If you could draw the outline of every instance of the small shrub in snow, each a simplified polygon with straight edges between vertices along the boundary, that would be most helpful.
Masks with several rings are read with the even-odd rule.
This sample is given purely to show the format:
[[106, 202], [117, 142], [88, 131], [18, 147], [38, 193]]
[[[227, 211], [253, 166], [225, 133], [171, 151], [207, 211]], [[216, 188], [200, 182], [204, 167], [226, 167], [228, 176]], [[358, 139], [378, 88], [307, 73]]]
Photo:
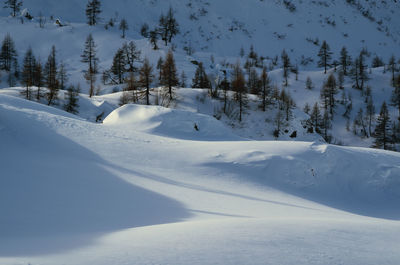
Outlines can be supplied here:
[[288, 0], [284, 0], [283, 3], [286, 8], [291, 12], [295, 12], [296, 11], [296, 7], [292, 2]]

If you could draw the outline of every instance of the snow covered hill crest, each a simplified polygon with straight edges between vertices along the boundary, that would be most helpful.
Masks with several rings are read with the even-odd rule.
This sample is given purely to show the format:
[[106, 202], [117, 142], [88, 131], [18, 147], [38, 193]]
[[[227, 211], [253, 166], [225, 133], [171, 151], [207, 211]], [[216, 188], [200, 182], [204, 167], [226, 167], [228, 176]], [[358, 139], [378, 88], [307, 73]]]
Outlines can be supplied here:
[[213, 117], [207, 115], [181, 110], [177, 110], [156, 106], [126, 105], [114, 111], [106, 117], [103, 123], [106, 125], [118, 125], [127, 127], [135, 130], [148, 132], [168, 137], [191, 140], [221, 141], [240, 140], [245, 140], [233, 134], [231, 130], [227, 128]]
[[[3, 160], [0, 181], [0, 263], [8, 265], [19, 264], [64, 264], [67, 259], [72, 264], [148, 264], [149, 259], [152, 263], [189, 264], [237, 264], [238, 259], [250, 264], [265, 264], [265, 259], [273, 257], [272, 265], [283, 259], [285, 264], [321, 264], [325, 256], [332, 256], [330, 264], [337, 264], [343, 261], [353, 264], [376, 264], [383, 260], [380, 254], [385, 253], [385, 264], [396, 265], [400, 259], [397, 249], [399, 230], [400, 173], [398, 153], [369, 149], [341, 147], [301, 142], [235, 141], [226, 142], [210, 141], [201, 136], [195, 141], [170, 136], [170, 128], [161, 124], [170, 122], [168, 115], [182, 121], [187, 112], [173, 111], [155, 106], [147, 107], [127, 105], [111, 114], [104, 124], [95, 124], [47, 106], [0, 94], [0, 156]], [[136, 124], [160, 124], [156, 130], [137, 130]], [[324, 256], [315, 257], [316, 250]], [[171, 250], [171, 243], [179, 246]], [[200, 118], [193, 113], [189, 117]], [[156, 255], [153, 248], [160, 250]]]
[[[119, 20], [125, 18], [129, 24], [128, 36], [139, 38], [141, 26], [146, 22], [152, 29], [156, 26], [161, 13], [166, 13], [170, 6], [175, 10], [177, 19], [180, 25], [180, 33], [175, 43], [179, 46], [189, 48], [199, 52], [204, 51], [224, 56], [237, 56], [241, 47], [248, 49], [252, 44], [263, 56], [273, 56], [280, 53], [284, 47], [298, 58], [299, 62], [302, 55], [306, 58], [313, 57], [312, 47], [325, 39], [337, 53], [345, 42], [351, 52], [357, 52], [363, 48], [367, 48], [372, 52], [379, 53], [387, 59], [400, 43], [400, 19], [398, 15], [400, 4], [396, 0], [380, 1], [356, 0], [315, 1], [271, 0], [253, 0], [244, 2], [240, 0], [216, 0], [212, 1], [198, 0], [146, 0], [120, 1], [102, 0], [101, 24], [105, 25], [111, 19]], [[85, 13], [86, 1], [80, 0], [31, 0], [24, 2], [24, 7], [34, 16], [42, 14], [48, 17], [52, 16], [66, 22], [74, 23], [86, 23]], [[0, 14], [4, 16], [8, 14], [9, 10], [1, 10]]]

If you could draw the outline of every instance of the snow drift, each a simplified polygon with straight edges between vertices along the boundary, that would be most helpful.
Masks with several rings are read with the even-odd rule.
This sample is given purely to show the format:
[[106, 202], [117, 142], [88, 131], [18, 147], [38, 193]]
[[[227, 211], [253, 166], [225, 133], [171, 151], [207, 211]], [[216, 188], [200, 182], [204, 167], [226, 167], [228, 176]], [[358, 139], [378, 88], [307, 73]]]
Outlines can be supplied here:
[[[1, 166], [0, 189], [0, 255], [16, 255], [23, 246], [23, 255], [41, 247], [32, 242], [28, 245], [19, 243], [19, 247], [12, 243], [14, 238], [52, 238], [60, 236], [72, 237], [84, 234], [102, 234], [132, 227], [179, 221], [188, 215], [180, 203], [139, 187], [127, 183], [105, 169], [108, 163], [86, 148], [61, 135], [53, 129], [62, 125], [78, 129], [82, 121], [67, 113], [53, 108], [7, 96], [0, 95], [0, 147]], [[54, 251], [64, 243], [58, 243], [39, 251]], [[74, 241], [71, 246], [87, 243], [88, 238]]]
[[[330, 257], [328, 264], [348, 263], [353, 264], [397, 264], [400, 259], [397, 248], [399, 229], [400, 177], [399, 169], [400, 157], [399, 153], [359, 148], [350, 148], [304, 142], [243, 141], [233, 135], [214, 118], [185, 111], [176, 111], [154, 106], [127, 105], [116, 110], [107, 117], [104, 124], [91, 123], [59, 110], [13, 97], [0, 95], [0, 150], [1, 164], [0, 187], [0, 264], [64, 264], [66, 259], [72, 264], [132, 264], [163, 263], [167, 260], [170, 264], [237, 264], [238, 260], [253, 264], [265, 264], [267, 253], [273, 265], [284, 259], [286, 264], [320, 264]], [[199, 123], [199, 131], [194, 130], [193, 122]], [[229, 141], [208, 141], [218, 139], [223, 140], [225, 135]], [[386, 262], [381, 262], [383, 252]], [[222, 134], [212, 134], [213, 130]]]
[[248, 181], [254, 183], [258, 186], [266, 186], [335, 208], [358, 214], [391, 219], [400, 219], [400, 212], [398, 208], [400, 201], [400, 154], [392, 152], [352, 147], [342, 147], [323, 144], [284, 142], [259, 143], [259, 148], [255, 148], [250, 144], [246, 144], [247, 148], [237, 146], [234, 151], [223, 152], [211, 162], [204, 164], [218, 170], [228, 171], [242, 181]]
[[129, 126], [135, 130], [169, 137], [190, 140], [225, 141], [238, 140], [243, 139], [235, 135], [219, 121], [214, 118], [209, 116], [188, 111], [171, 109], [158, 106], [147, 106], [128, 104], [114, 111], [104, 119], [104, 124], [109, 125]]

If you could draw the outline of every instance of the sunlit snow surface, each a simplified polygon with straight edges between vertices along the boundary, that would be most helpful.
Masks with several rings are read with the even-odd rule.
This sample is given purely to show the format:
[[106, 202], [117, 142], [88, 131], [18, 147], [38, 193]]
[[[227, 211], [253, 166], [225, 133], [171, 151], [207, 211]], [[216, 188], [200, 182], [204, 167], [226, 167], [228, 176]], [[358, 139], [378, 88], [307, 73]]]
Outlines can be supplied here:
[[[103, 124], [95, 124], [45, 106], [0, 94], [0, 152], [2, 172], [0, 180], [0, 264], [7, 264], [243, 264], [398, 264], [400, 260], [399, 248], [400, 154], [361, 148], [347, 148], [308, 142], [284, 142], [250, 141], [231, 136], [230, 131], [217, 121], [197, 114], [154, 107], [127, 105], [111, 113]], [[217, 126], [229, 141], [220, 141], [222, 135], [206, 133]], [[201, 122], [200, 131], [189, 129], [189, 121]], [[174, 127], [171, 119], [178, 121]]]

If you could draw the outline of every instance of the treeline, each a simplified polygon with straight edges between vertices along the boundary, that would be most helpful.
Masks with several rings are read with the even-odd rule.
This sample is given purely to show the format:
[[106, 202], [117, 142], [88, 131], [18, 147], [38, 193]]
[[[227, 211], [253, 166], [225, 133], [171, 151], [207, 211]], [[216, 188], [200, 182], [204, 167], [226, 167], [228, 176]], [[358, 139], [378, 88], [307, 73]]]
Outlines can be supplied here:
[[[110, 70], [106, 71], [107, 75], [111, 74], [116, 77], [119, 84], [124, 84], [123, 93], [120, 99], [120, 106], [131, 102], [135, 103], [145, 97], [145, 104], [150, 105], [150, 89], [152, 85], [156, 80], [156, 76], [158, 75], [157, 83], [165, 88], [165, 94], [162, 95], [164, 100], [171, 102], [174, 98], [174, 88], [182, 84], [179, 79], [173, 52], [170, 49], [165, 58], [161, 58], [159, 59], [156, 70], [146, 57], [144, 59], [140, 67], [124, 67], [125, 64], [129, 65], [129, 61], [126, 54], [118, 55], [121, 51], [116, 54], [118, 60], [114, 60], [113, 64]], [[107, 76], [104, 80], [110, 80]], [[113, 82], [117, 82], [113, 78]], [[155, 102], [155, 104], [159, 104], [159, 102]], [[168, 103], [163, 104], [168, 106]]]
[[47, 105], [54, 105], [58, 104], [59, 94], [59, 90], [68, 90], [67, 97], [67, 104], [65, 107], [66, 110], [73, 113], [77, 113], [77, 95], [79, 92], [79, 87], [69, 86], [67, 89], [68, 75], [66, 69], [66, 65], [62, 62], [58, 64], [57, 57], [57, 52], [55, 46], [52, 47], [46, 61], [42, 62], [39, 58], [36, 57], [32, 48], [28, 48], [23, 57], [22, 64], [19, 68], [18, 57], [14, 42], [8, 33], [2, 43], [0, 55], [0, 71], [7, 74], [7, 80], [10, 87], [17, 85], [18, 81], [25, 89], [20, 93], [28, 100], [34, 100], [38, 101], [45, 100]]
[[[336, 104], [342, 104], [346, 111], [342, 114], [347, 120], [346, 129], [363, 138], [375, 137], [374, 147], [391, 150], [395, 149], [395, 145], [400, 143], [400, 75], [395, 75], [399, 70], [398, 65], [400, 62], [396, 62], [396, 58], [392, 55], [386, 64], [379, 56], [372, 57], [372, 63], [370, 67], [366, 64], [366, 58], [371, 56], [367, 49], [362, 49], [360, 53], [353, 59], [349, 54], [346, 47], [342, 47], [338, 60], [332, 60], [333, 54], [325, 40], [322, 44], [318, 54], [319, 58], [318, 66], [323, 68], [326, 75], [329, 68], [333, 68], [333, 72], [329, 76], [321, 89], [321, 104], [324, 111], [322, 115], [317, 102], [311, 110], [310, 105], [306, 105], [304, 111], [310, 114], [311, 118], [308, 122], [309, 130], [314, 130], [322, 134], [326, 141], [330, 142], [332, 138], [328, 131], [332, 126], [330, 120], [334, 119]], [[373, 88], [368, 85], [370, 68], [382, 67], [385, 74], [388, 70], [391, 75], [391, 79], [390, 86], [393, 87], [391, 99], [389, 104], [399, 109], [399, 114], [398, 118], [392, 121], [389, 114], [387, 102], [383, 102], [377, 114], [372, 95]], [[351, 125], [350, 116], [353, 104], [351, 94], [346, 94], [343, 90], [346, 76], [352, 81], [352, 87], [360, 92], [364, 99], [365, 107], [359, 109]], [[307, 88], [311, 90], [313, 86], [312, 81], [309, 77], [307, 80]], [[337, 99], [336, 96], [342, 89], [342, 94], [341, 99]]]
[[[346, 129], [363, 138], [375, 137], [375, 147], [393, 149], [400, 140], [400, 126], [398, 120], [390, 117], [388, 110], [388, 104], [398, 108], [400, 117], [400, 82], [398, 62], [393, 55], [386, 64], [380, 56], [372, 57], [366, 48], [355, 56], [351, 56], [346, 47], [342, 48], [336, 59], [327, 42], [323, 41], [317, 54], [318, 59], [317, 66], [322, 68], [328, 77], [320, 89], [320, 101], [305, 105], [304, 110], [311, 117], [304, 122], [304, 126], [310, 133], [317, 132], [328, 142], [336, 142], [331, 133], [332, 121], [337, 113], [337, 105], [343, 105], [345, 112], [341, 114], [347, 119]], [[278, 138], [290, 123], [295, 102], [290, 94], [290, 78], [292, 74], [298, 80], [299, 66], [293, 63], [285, 49], [278, 57], [259, 56], [252, 45], [246, 56], [244, 49], [239, 50], [244, 65], [239, 61], [235, 64], [222, 64], [223, 68], [217, 77], [207, 74], [203, 63], [193, 61], [197, 68], [191, 84], [193, 88], [208, 89], [210, 96], [224, 102], [221, 112], [229, 116], [234, 112], [234, 107], [238, 109], [237, 120], [242, 121], [247, 108], [250, 94], [258, 96], [260, 100], [260, 107], [262, 111], [272, 110], [276, 111], [274, 135]], [[174, 87], [186, 87], [187, 76], [183, 71], [179, 74], [175, 63], [172, 45], [165, 58], [160, 58], [156, 65], [152, 65], [146, 57], [142, 58], [142, 54], [133, 41], [124, 43], [116, 52], [111, 67], [101, 72], [101, 80], [104, 85], [123, 85], [123, 93], [120, 100], [121, 105], [142, 100], [147, 104], [151, 104], [150, 95], [150, 87], [156, 84], [166, 88], [162, 98], [171, 102], [174, 98]], [[43, 63], [35, 57], [34, 52], [29, 48], [25, 53], [22, 66], [18, 66], [18, 56], [14, 43], [8, 33], [3, 41], [0, 53], [0, 70], [7, 75], [8, 86], [14, 86], [19, 82], [25, 87], [23, 94], [27, 99], [46, 100], [48, 105], [58, 104], [58, 91], [66, 89], [68, 78], [65, 65], [56, 61], [56, 47], [52, 48], [47, 60]], [[154, 49], [158, 49], [159, 39], [167, 46], [179, 32], [179, 24], [175, 18], [173, 9], [169, 8], [167, 13], [160, 16], [158, 25], [152, 29], [145, 23], [140, 30], [141, 35], [148, 38]], [[372, 89], [369, 85], [369, 72], [376, 67], [383, 67], [385, 72], [390, 72], [393, 90], [390, 102], [384, 102], [377, 113], [373, 100]], [[80, 61], [87, 65], [83, 75], [89, 86], [89, 98], [96, 94], [96, 84], [99, 73], [97, 47], [91, 34], [86, 39]], [[360, 91], [365, 101], [365, 107], [358, 110], [353, 121], [351, 114], [353, 107], [351, 94], [343, 92], [345, 80], [351, 81], [353, 89]], [[101, 2], [97, 0], [89, 0], [86, 7], [87, 24], [92, 26], [99, 24], [101, 11]], [[69, 103], [65, 107], [66, 111], [77, 113], [79, 86], [69, 86], [67, 95]], [[281, 88], [271, 82], [268, 72], [275, 68], [281, 68], [283, 80]], [[22, 1], [14, 0], [6, 0], [4, 8], [9, 8], [12, 16], [16, 16], [22, 5]], [[125, 38], [129, 25], [125, 19], [120, 19], [121, 38]], [[116, 26], [117, 20], [112, 18], [105, 25], [106, 29]], [[306, 89], [314, 89], [313, 81], [308, 77], [306, 83]], [[305, 65], [314, 60], [303, 57], [300, 64]], [[372, 61], [370, 66], [367, 61]]]
[[[345, 47], [342, 48], [339, 57], [335, 60], [328, 44], [324, 40], [317, 54], [319, 58], [318, 67], [322, 67], [324, 71], [328, 76], [320, 89], [320, 101], [313, 104], [306, 104], [304, 111], [311, 117], [303, 123], [306, 130], [311, 133], [318, 132], [326, 141], [341, 144], [331, 135], [332, 122], [337, 112], [337, 107], [340, 103], [345, 110], [342, 114], [347, 120], [346, 129], [363, 138], [374, 137], [374, 147], [388, 149], [395, 149], [396, 144], [400, 143], [400, 79], [398, 63], [393, 55], [386, 64], [379, 56], [372, 57], [372, 63], [369, 67], [366, 62], [371, 55], [365, 48], [353, 59]], [[274, 135], [278, 137], [289, 124], [295, 103], [290, 94], [289, 83], [289, 78], [292, 73], [297, 81], [299, 71], [297, 65], [292, 65], [291, 60], [287, 52], [283, 50], [280, 57], [280, 66], [278, 57], [269, 60], [276, 66], [282, 69], [283, 84], [280, 90], [276, 84], [272, 85], [269, 79], [265, 62], [267, 57], [258, 56], [252, 45], [244, 63], [243, 68], [239, 62], [234, 65], [229, 65], [224, 71], [224, 79], [213, 87], [201, 61], [198, 65], [192, 84], [192, 88], [208, 88], [211, 96], [224, 99], [223, 113], [227, 112], [227, 91], [231, 90], [235, 95], [231, 98], [238, 102], [239, 120], [244, 119], [242, 114], [246, 107], [247, 95], [252, 93], [260, 98], [260, 108], [264, 111], [271, 108], [276, 110]], [[369, 84], [371, 68], [383, 67], [384, 73], [391, 72], [391, 81], [389, 85], [393, 87], [390, 103], [383, 102], [377, 113], [372, 94], [372, 89]], [[344, 83], [350, 81], [353, 88], [361, 93], [366, 107], [358, 109], [355, 117], [351, 122], [351, 114], [353, 107], [351, 93], [346, 93], [344, 89]], [[391, 119], [388, 110], [388, 103], [399, 110], [399, 116], [395, 119]], [[306, 83], [306, 89], [314, 89], [313, 81], [308, 76]], [[245, 58], [245, 52], [241, 48], [240, 56]], [[341, 98], [337, 97], [341, 92]], [[230, 80], [227, 75], [231, 76]]]
[[[149, 39], [150, 43], [153, 45], [153, 49], [158, 49], [158, 40], [162, 40], [166, 46], [170, 43], [176, 35], [180, 33], [180, 29], [179, 24], [175, 17], [175, 12], [171, 6], [164, 16], [163, 12], [160, 16], [158, 25], [151, 29], [147, 23], [144, 23], [141, 27], [139, 31], [142, 36]], [[87, 24], [90, 26], [98, 25], [104, 19], [100, 17], [102, 12], [100, 0], [88, 0], [85, 10], [85, 14], [87, 19]], [[118, 26], [118, 29], [121, 30], [121, 37], [125, 39], [126, 34], [129, 29], [129, 24], [125, 18], [118, 19], [116, 16], [115, 18], [110, 18], [107, 22], [103, 22], [104, 26], [106, 30]], [[23, 0], [4, 0], [4, 8], [10, 9], [10, 15], [15, 18], [21, 10], [23, 5]], [[46, 20], [41, 13], [38, 16], [38, 20], [40, 28], [43, 28]], [[26, 11], [24, 15], [27, 20], [33, 20], [33, 16]], [[58, 18], [55, 22], [59, 27], [65, 26]], [[21, 17], [21, 23], [24, 23], [23, 17]], [[50, 20], [54, 20], [53, 15]]]
[[[180, 32], [179, 25], [175, 17], [175, 12], [171, 6], [166, 14], [167, 15], [161, 14], [159, 18], [159, 24], [155, 28], [151, 29], [147, 23], [143, 24], [140, 29], [140, 33], [143, 37], [148, 38], [154, 49], [158, 49], [158, 40], [162, 40], [166, 46], [171, 43], [173, 38]], [[92, 26], [97, 25], [100, 20], [101, 8], [101, 2], [98, 0], [89, 0], [87, 4], [86, 11], [87, 21], [88, 25]], [[121, 30], [121, 37], [125, 39], [126, 32], [129, 28], [128, 22], [125, 18], [121, 18], [119, 22], [119, 30]], [[110, 18], [105, 25], [105, 29], [109, 29], [117, 26], [118, 22], [118, 18]]]
[[[315, 102], [311, 107], [308, 103], [303, 110], [311, 116], [303, 125], [310, 133], [317, 132], [328, 142], [332, 142], [333, 138], [330, 132], [337, 107], [341, 103], [346, 111], [342, 114], [347, 120], [346, 129], [364, 138], [375, 137], [375, 146], [391, 150], [400, 140], [399, 123], [390, 118], [386, 102], [381, 107], [381, 112], [376, 113], [372, 95], [372, 88], [368, 85], [369, 75], [365, 57], [369, 56], [367, 50], [362, 50], [358, 56], [353, 60], [344, 46], [337, 61], [332, 59], [333, 55], [327, 43], [324, 41], [318, 53], [319, 59], [318, 66], [323, 67], [324, 73], [329, 74], [320, 91], [320, 102]], [[274, 121], [275, 126], [274, 133], [275, 137], [279, 137], [290, 123], [295, 102], [289, 92], [289, 77], [292, 73], [298, 78], [298, 67], [292, 65], [288, 54], [284, 49], [280, 57], [283, 81], [281, 90], [270, 80], [267, 68], [252, 46], [243, 65], [238, 61], [235, 65], [225, 64], [220, 76], [216, 77], [208, 75], [202, 62], [192, 62], [198, 65], [190, 87], [207, 89], [210, 96], [223, 101], [222, 113], [230, 116], [237, 106], [238, 112], [237, 119], [242, 122], [248, 103], [248, 94], [259, 96], [261, 111], [275, 110], [276, 114]], [[143, 99], [145, 104], [151, 104], [150, 98], [151, 86], [157, 84], [167, 89], [162, 99], [171, 102], [174, 98], [174, 87], [186, 87], [187, 76], [183, 71], [179, 76], [172, 49], [164, 58], [160, 58], [154, 67], [146, 57], [142, 58], [141, 53], [134, 41], [124, 43], [116, 52], [111, 66], [101, 74], [103, 85], [123, 85], [123, 93], [120, 100], [121, 105], [133, 102], [138, 102]], [[3, 41], [0, 54], [0, 70], [6, 73], [9, 86], [15, 86], [18, 80], [25, 88], [22, 93], [26, 99], [46, 100], [48, 105], [58, 104], [58, 91], [67, 89], [68, 76], [65, 65], [56, 61], [56, 48], [53, 46], [45, 64], [36, 58], [31, 48], [26, 51], [21, 68], [19, 70], [17, 50], [11, 37], [8, 33]], [[89, 85], [89, 98], [96, 94], [96, 79], [99, 74], [97, 48], [93, 38], [91, 34], [86, 39], [80, 61], [88, 66], [83, 74]], [[398, 75], [398, 63], [393, 55], [386, 65], [378, 56], [373, 59], [372, 67], [384, 66], [384, 71], [390, 71], [393, 90], [390, 104], [398, 108], [400, 113], [400, 75]], [[359, 109], [351, 126], [352, 96], [343, 90], [345, 78], [352, 80], [354, 88], [361, 92], [365, 100], [365, 108]], [[73, 113], [77, 113], [79, 86], [68, 86], [66, 110]], [[308, 77], [306, 83], [306, 89], [315, 89], [312, 80]], [[336, 97], [342, 91], [341, 98]]]
[[[386, 64], [379, 56], [373, 57], [369, 68], [366, 58], [372, 56], [366, 49], [362, 49], [360, 53], [353, 59], [349, 54], [346, 47], [342, 47], [338, 60], [332, 60], [333, 54], [330, 50], [329, 46], [324, 40], [318, 53], [319, 59], [318, 66], [324, 68], [325, 75], [328, 68], [333, 68], [333, 72], [328, 77], [321, 90], [321, 98], [322, 106], [325, 112], [322, 116], [318, 112], [318, 108], [314, 106], [311, 116], [312, 123], [316, 131], [323, 131], [324, 139], [330, 142], [332, 138], [326, 130], [332, 126], [327, 120], [328, 118], [333, 119], [335, 112], [335, 108], [338, 103], [345, 107], [345, 111], [342, 115], [347, 119], [346, 129], [363, 138], [374, 137], [374, 147], [394, 150], [396, 144], [400, 143], [400, 75], [395, 75], [399, 71], [397, 59], [392, 55]], [[391, 75], [391, 81], [389, 85], [393, 87], [391, 98], [389, 104], [399, 109], [399, 115], [397, 119], [391, 120], [388, 109], [387, 102], [383, 102], [377, 114], [372, 95], [373, 88], [367, 83], [370, 79], [369, 74], [372, 68], [378, 67], [382, 67], [385, 74], [388, 70]], [[351, 128], [350, 115], [352, 108], [352, 99], [351, 94], [346, 94], [343, 90], [341, 100], [335, 97], [343, 88], [345, 77], [349, 77], [352, 82], [352, 87], [360, 92], [364, 99], [365, 107], [358, 109]], [[306, 110], [310, 108], [306, 106]]]

